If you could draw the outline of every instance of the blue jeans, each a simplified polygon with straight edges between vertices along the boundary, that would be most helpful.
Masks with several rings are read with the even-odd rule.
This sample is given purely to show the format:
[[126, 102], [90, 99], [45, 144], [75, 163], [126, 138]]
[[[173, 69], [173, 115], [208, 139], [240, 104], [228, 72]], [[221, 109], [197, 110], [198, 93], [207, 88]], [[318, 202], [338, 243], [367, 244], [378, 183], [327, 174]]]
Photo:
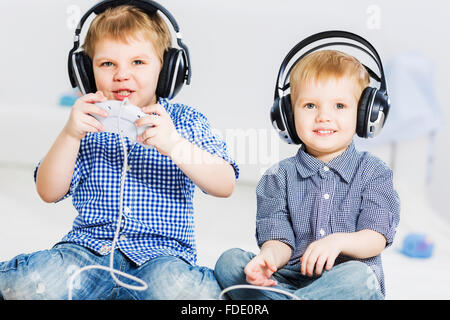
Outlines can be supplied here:
[[[211, 269], [205, 267], [193, 266], [181, 259], [170, 256], [162, 256], [152, 259], [139, 267], [116, 249], [114, 253], [114, 268], [141, 279], [147, 283], [148, 287], [146, 291], [137, 291], [119, 286], [111, 277], [109, 271], [94, 269], [85, 270], [76, 277], [73, 283], [72, 298], [81, 300], [98, 299], [123, 299], [127, 300], [144, 299], [161, 299], [165, 300], [180, 299], [217, 299], [220, 293], [220, 289]], [[6, 262], [0, 262], [0, 299], [19, 299], [23, 300], [40, 299], [49, 299], [56, 300], [68, 298], [68, 286], [70, 276], [82, 267], [90, 265], [98, 265], [109, 267], [110, 255], [102, 256], [84, 247], [70, 243], [59, 243], [51, 249], [28, 254], [22, 254]], [[139, 286], [139, 283], [117, 275], [118, 279], [128, 284]]]
[[[337, 299], [342, 300], [346, 299], [353, 300], [361, 299], [366, 300], [382, 300], [384, 297], [379, 288], [376, 276], [369, 266], [360, 261], [349, 261], [334, 266], [331, 270], [323, 272], [321, 276], [306, 277], [300, 273], [300, 263], [293, 265], [287, 265], [275, 272], [271, 277], [277, 281], [275, 288], [290, 292], [301, 299], [312, 300], [318, 299], [331, 300]], [[221, 255], [216, 264], [214, 272], [217, 280], [223, 289], [233, 285], [244, 284], [248, 284], [243, 270], [247, 264], [256, 254], [238, 249], [230, 249]], [[236, 289], [225, 293], [229, 298], [240, 300], [274, 300], [289, 299], [291, 298], [280, 293], [269, 291], [249, 289]]]

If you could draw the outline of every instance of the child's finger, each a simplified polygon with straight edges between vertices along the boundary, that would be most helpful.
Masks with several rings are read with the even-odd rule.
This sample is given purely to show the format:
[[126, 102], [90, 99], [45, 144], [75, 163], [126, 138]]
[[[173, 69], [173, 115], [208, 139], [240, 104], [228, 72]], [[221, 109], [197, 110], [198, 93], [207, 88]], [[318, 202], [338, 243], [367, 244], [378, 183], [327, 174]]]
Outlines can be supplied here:
[[91, 114], [95, 114], [106, 118], [108, 116], [108, 112], [105, 110], [94, 104], [88, 104], [88, 103], [85, 105], [85, 109], [82, 111], [85, 113]]
[[149, 114], [155, 114], [160, 116], [164, 116], [168, 113], [167, 112], [163, 106], [158, 103], [157, 103], [150, 106], [144, 107], [142, 109], [143, 112]]
[[253, 286], [254, 285], [263, 286], [273, 286], [277, 284], [277, 282], [272, 279], [268, 278], [261, 278], [254, 281], [252, 281]]
[[158, 134], [158, 129], [156, 128], [150, 128], [146, 130], [141, 134], [141, 135], [137, 137], [137, 141], [140, 142], [147, 143], [147, 140], [151, 139], [156, 136], [157, 132]]
[[315, 268], [315, 272], [317, 276], [320, 276], [322, 274], [323, 268], [327, 260], [327, 256], [325, 255], [320, 255], [317, 260], [316, 263]]
[[94, 103], [104, 101], [106, 98], [100, 91], [96, 93], [90, 93], [83, 96], [78, 99], [81, 101], [87, 103]]
[[94, 126], [93, 126], [86, 122], [84, 122], [80, 124], [79, 127], [78, 127], [81, 132], [84, 133], [90, 132], [93, 133], [101, 132], [102, 130]]
[[260, 276], [257, 275], [259, 274], [252, 275], [248, 274], [247, 276], [246, 274], [246, 281], [251, 284], [256, 285], [261, 285], [263, 283], [264, 279]]
[[151, 114], [150, 115], [143, 117], [135, 121], [135, 125], [138, 127], [148, 126], [155, 127], [160, 125], [161, 121], [161, 120], [160, 116]]
[[102, 98], [106, 99], [106, 97], [102, 91], [97, 91], [96, 94], [98, 96], [102, 99], [104, 99]]
[[106, 96], [104, 95], [102, 91], [98, 91], [94, 94], [94, 98], [96, 102], [101, 101], [107, 100]]
[[261, 286], [273, 286], [277, 285], [277, 282], [275, 280], [268, 278], [258, 278], [258, 279], [251, 281], [246, 281], [249, 282], [251, 284]]
[[308, 248], [307, 249], [301, 258], [301, 273], [302, 275], [306, 275], [306, 269], [309, 257], [310, 251]]
[[262, 283], [262, 281], [263, 277], [262, 277], [261, 273], [260, 273], [256, 271], [252, 272], [253, 271], [248, 271], [244, 274], [246, 274], [246, 281], [249, 283], [253, 284], [257, 284]]
[[95, 93], [91, 93], [84, 95], [79, 98], [78, 100], [83, 102], [87, 102], [92, 100], [95, 99], [96, 95]]
[[330, 271], [333, 266], [335, 262], [336, 256], [332, 257], [328, 257], [327, 262], [325, 268], [325, 270]]
[[268, 269], [273, 273], [277, 271], [277, 267], [272, 263], [270, 263], [266, 261], [265, 262], [265, 267]]
[[267, 279], [264, 284], [264, 286], [275, 286], [277, 285], [277, 281], [276, 281], [272, 279]]
[[246, 276], [247, 280], [254, 281], [258, 278], [254, 275], [254, 274], [250, 272], [251, 273], [246, 273]]
[[105, 131], [105, 128], [102, 123], [98, 121], [98, 120], [91, 116], [86, 116], [83, 120], [83, 122], [87, 128], [88, 130], [85, 131], [92, 132], [98, 132]]
[[314, 268], [316, 264], [318, 258], [318, 254], [316, 251], [312, 251], [308, 258], [308, 260], [306, 264], [306, 273], [308, 276], [312, 276], [313, 274]]
[[251, 273], [255, 270], [254, 264], [255, 262], [254, 260], [250, 260], [252, 261], [248, 262], [244, 269], [244, 273], [246, 274]]

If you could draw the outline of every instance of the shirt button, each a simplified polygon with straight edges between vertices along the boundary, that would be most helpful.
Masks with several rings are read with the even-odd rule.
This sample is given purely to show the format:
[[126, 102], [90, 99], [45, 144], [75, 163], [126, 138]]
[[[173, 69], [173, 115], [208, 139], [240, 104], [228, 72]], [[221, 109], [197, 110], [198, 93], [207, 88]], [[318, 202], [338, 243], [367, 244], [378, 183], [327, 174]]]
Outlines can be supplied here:
[[126, 167], [127, 171], [129, 171], [131, 170], [131, 166], [129, 165], [127, 165], [127, 169]]
[[125, 206], [124, 208], [124, 212], [127, 214], [131, 213], [131, 209], [129, 207]]
[[120, 238], [120, 240], [124, 241], [125, 239], [126, 241], [126, 236], [125, 235], [121, 235]]
[[325, 193], [323, 196], [324, 199], [328, 200], [330, 196], [328, 193]]
[[324, 171], [329, 171], [329, 167], [325, 166], [323, 168]]
[[319, 231], [321, 236], [324, 236], [325, 232], [323, 229], [319, 229], [321, 230]]

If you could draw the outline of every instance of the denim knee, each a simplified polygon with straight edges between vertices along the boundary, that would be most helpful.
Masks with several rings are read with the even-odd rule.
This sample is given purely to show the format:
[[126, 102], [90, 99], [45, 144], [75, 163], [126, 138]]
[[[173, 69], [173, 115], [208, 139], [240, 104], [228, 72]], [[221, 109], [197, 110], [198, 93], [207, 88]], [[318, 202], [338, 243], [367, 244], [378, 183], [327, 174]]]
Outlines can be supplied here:
[[362, 262], [353, 260], [335, 265], [331, 270], [323, 272], [321, 276], [316, 279], [306, 286], [296, 290], [295, 294], [303, 299], [310, 300], [376, 300], [385, 299], [380, 289], [378, 281], [374, 272], [368, 265]]
[[377, 300], [384, 299], [384, 296], [381, 292], [379, 283], [377, 278], [373, 270], [366, 264], [362, 262], [353, 260], [338, 265], [334, 267], [337, 272], [339, 269], [341, 279], [355, 294], [354, 299], [372, 300], [371, 299]]
[[22, 254], [17, 256], [9, 261], [2, 263], [0, 267], [0, 294], [3, 299], [13, 300], [50, 299], [60, 299], [66, 295], [67, 290], [64, 282], [59, 279], [56, 274], [60, 269], [58, 263], [58, 259], [54, 257], [54, 252], [49, 250], [45, 250], [29, 254]]
[[140, 297], [140, 299], [170, 300], [203, 299], [217, 299], [220, 293], [220, 288], [215, 278], [212, 270], [206, 267], [196, 266], [190, 264], [178, 258], [169, 256], [161, 256], [151, 260], [147, 264], [140, 272], [143, 280], [147, 282], [149, 287]]
[[251, 253], [238, 248], [234, 248], [226, 251], [221, 255], [216, 263], [214, 270], [214, 274], [221, 287], [224, 288], [237, 284], [242, 283], [246, 283], [245, 279], [244, 268], [248, 263], [255, 255]]

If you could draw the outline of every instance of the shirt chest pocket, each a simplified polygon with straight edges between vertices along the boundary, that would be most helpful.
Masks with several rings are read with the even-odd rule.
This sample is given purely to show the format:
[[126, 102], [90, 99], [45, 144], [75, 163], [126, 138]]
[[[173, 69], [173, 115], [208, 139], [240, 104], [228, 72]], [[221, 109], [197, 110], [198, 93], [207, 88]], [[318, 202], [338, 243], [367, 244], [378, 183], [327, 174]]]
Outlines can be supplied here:
[[361, 197], [350, 197], [343, 199], [335, 208], [337, 209], [332, 211], [330, 219], [332, 232], [354, 232], [356, 229], [357, 219], [359, 214], [361, 203]]

